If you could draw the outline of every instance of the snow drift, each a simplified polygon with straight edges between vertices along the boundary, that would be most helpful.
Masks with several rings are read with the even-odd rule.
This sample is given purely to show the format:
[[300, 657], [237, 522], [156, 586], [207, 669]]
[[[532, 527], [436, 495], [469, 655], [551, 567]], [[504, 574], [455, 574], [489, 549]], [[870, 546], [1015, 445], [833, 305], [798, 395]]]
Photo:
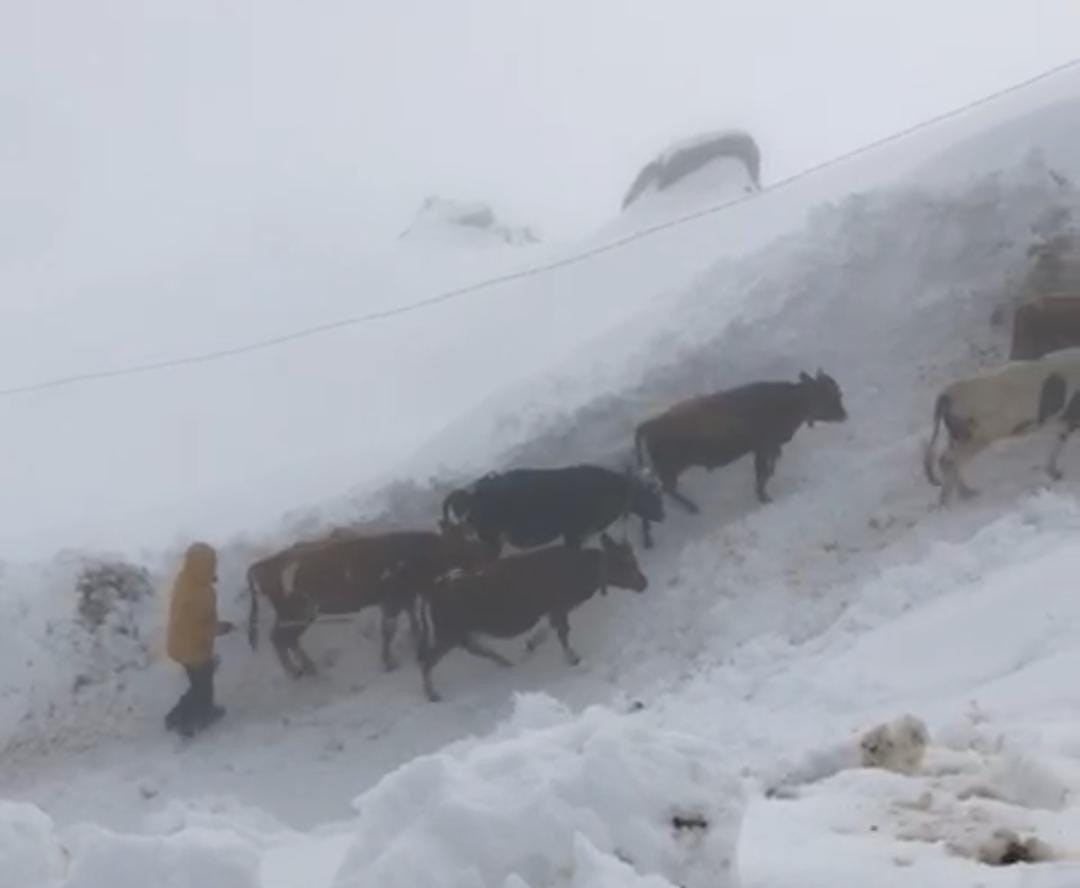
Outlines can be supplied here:
[[[410, 888], [417, 885], [444, 888], [513, 884], [526, 888], [638, 884], [618, 881], [636, 874], [662, 876], [651, 884], [706, 888], [737, 887], [736, 848], [743, 807], [741, 785], [725, 771], [717, 751], [693, 738], [633, 723], [633, 719], [594, 707], [576, 718], [548, 697], [522, 698], [512, 719], [486, 741], [411, 762], [358, 799], [357, 841], [345, 858], [334, 888]], [[609, 880], [582, 879], [580, 867], [596, 868], [605, 857], [613, 875]]]

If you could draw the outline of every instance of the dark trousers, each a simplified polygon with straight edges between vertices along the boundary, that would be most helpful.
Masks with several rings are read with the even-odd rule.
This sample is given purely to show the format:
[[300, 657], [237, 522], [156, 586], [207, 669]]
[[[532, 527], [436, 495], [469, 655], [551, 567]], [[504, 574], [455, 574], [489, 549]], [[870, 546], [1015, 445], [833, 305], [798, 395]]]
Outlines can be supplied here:
[[205, 664], [197, 667], [185, 667], [190, 686], [166, 717], [165, 723], [167, 728], [189, 736], [209, 723], [215, 716], [213, 680], [216, 662], [212, 660]]

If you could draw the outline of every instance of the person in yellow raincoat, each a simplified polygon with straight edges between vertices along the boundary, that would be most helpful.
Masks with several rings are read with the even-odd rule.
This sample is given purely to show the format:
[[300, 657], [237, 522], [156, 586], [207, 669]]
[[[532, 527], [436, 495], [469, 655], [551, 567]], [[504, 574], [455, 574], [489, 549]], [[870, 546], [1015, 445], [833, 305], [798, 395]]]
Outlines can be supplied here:
[[183, 564], [173, 586], [170, 598], [166, 648], [167, 655], [186, 670], [190, 686], [165, 719], [166, 728], [190, 737], [224, 715], [224, 709], [214, 704], [213, 677], [217, 662], [213, 649], [216, 637], [233, 630], [233, 624], [218, 619], [215, 585], [216, 580], [217, 552], [207, 543], [194, 543], [187, 550]]

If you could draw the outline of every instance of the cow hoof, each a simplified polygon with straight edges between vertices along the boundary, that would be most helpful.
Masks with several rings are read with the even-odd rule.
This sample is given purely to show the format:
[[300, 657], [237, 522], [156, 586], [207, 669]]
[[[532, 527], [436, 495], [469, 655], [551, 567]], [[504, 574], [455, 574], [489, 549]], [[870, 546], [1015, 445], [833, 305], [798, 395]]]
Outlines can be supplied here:
[[399, 664], [393, 660], [384, 660], [383, 665], [385, 672], [392, 672], [397, 669]]
[[1048, 469], [1047, 474], [1052, 481], [1057, 482], [1063, 480], [1064, 476], [1064, 472], [1058, 469]]

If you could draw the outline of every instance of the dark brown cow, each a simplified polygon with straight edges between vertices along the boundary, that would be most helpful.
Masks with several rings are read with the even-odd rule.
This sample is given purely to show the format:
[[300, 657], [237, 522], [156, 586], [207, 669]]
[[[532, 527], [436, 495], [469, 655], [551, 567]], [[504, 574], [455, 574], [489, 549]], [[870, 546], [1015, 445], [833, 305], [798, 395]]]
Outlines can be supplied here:
[[414, 636], [418, 636], [412, 604], [413, 597], [446, 571], [478, 567], [490, 559], [486, 545], [467, 538], [464, 530], [442, 522], [441, 532], [403, 531], [366, 536], [344, 534], [322, 542], [299, 544], [251, 565], [247, 573], [252, 605], [249, 620], [249, 642], [256, 647], [259, 594], [266, 596], [276, 612], [270, 639], [285, 671], [294, 677], [315, 672], [315, 665], [298, 643], [302, 633], [320, 616], [353, 614], [376, 605], [382, 610], [382, 658], [387, 671], [395, 667], [390, 650], [400, 612], [408, 613]]
[[1075, 297], [1065, 296], [1046, 297], [1023, 304], [1017, 308], [1014, 317], [1010, 360], [1027, 360], [1039, 358], [1051, 352], [1080, 345], [1080, 292]]
[[431, 683], [431, 671], [442, 658], [456, 646], [507, 667], [511, 662], [478, 641], [477, 634], [509, 639], [527, 632], [546, 616], [559, 638], [568, 661], [574, 666], [580, 659], [570, 646], [568, 614], [599, 591], [605, 595], [609, 585], [644, 592], [648, 581], [640, 569], [629, 543], [615, 543], [606, 533], [601, 535], [602, 548], [573, 549], [560, 546], [541, 549], [493, 562], [476, 572], [445, 576], [418, 599], [421, 626], [420, 659], [425, 692], [432, 702], [439, 699]]
[[802, 372], [799, 382], [760, 382], [681, 402], [660, 415], [641, 423], [636, 430], [635, 442], [639, 463], [650, 464], [664, 492], [691, 513], [698, 513], [699, 507], [677, 489], [678, 478], [688, 467], [699, 466], [711, 470], [733, 462], [746, 454], [753, 453], [755, 458], [756, 493], [762, 504], [771, 501], [764, 487], [773, 473], [782, 448], [803, 423], [844, 421], [847, 417], [839, 386], [833, 378], [819, 370], [815, 378]]

